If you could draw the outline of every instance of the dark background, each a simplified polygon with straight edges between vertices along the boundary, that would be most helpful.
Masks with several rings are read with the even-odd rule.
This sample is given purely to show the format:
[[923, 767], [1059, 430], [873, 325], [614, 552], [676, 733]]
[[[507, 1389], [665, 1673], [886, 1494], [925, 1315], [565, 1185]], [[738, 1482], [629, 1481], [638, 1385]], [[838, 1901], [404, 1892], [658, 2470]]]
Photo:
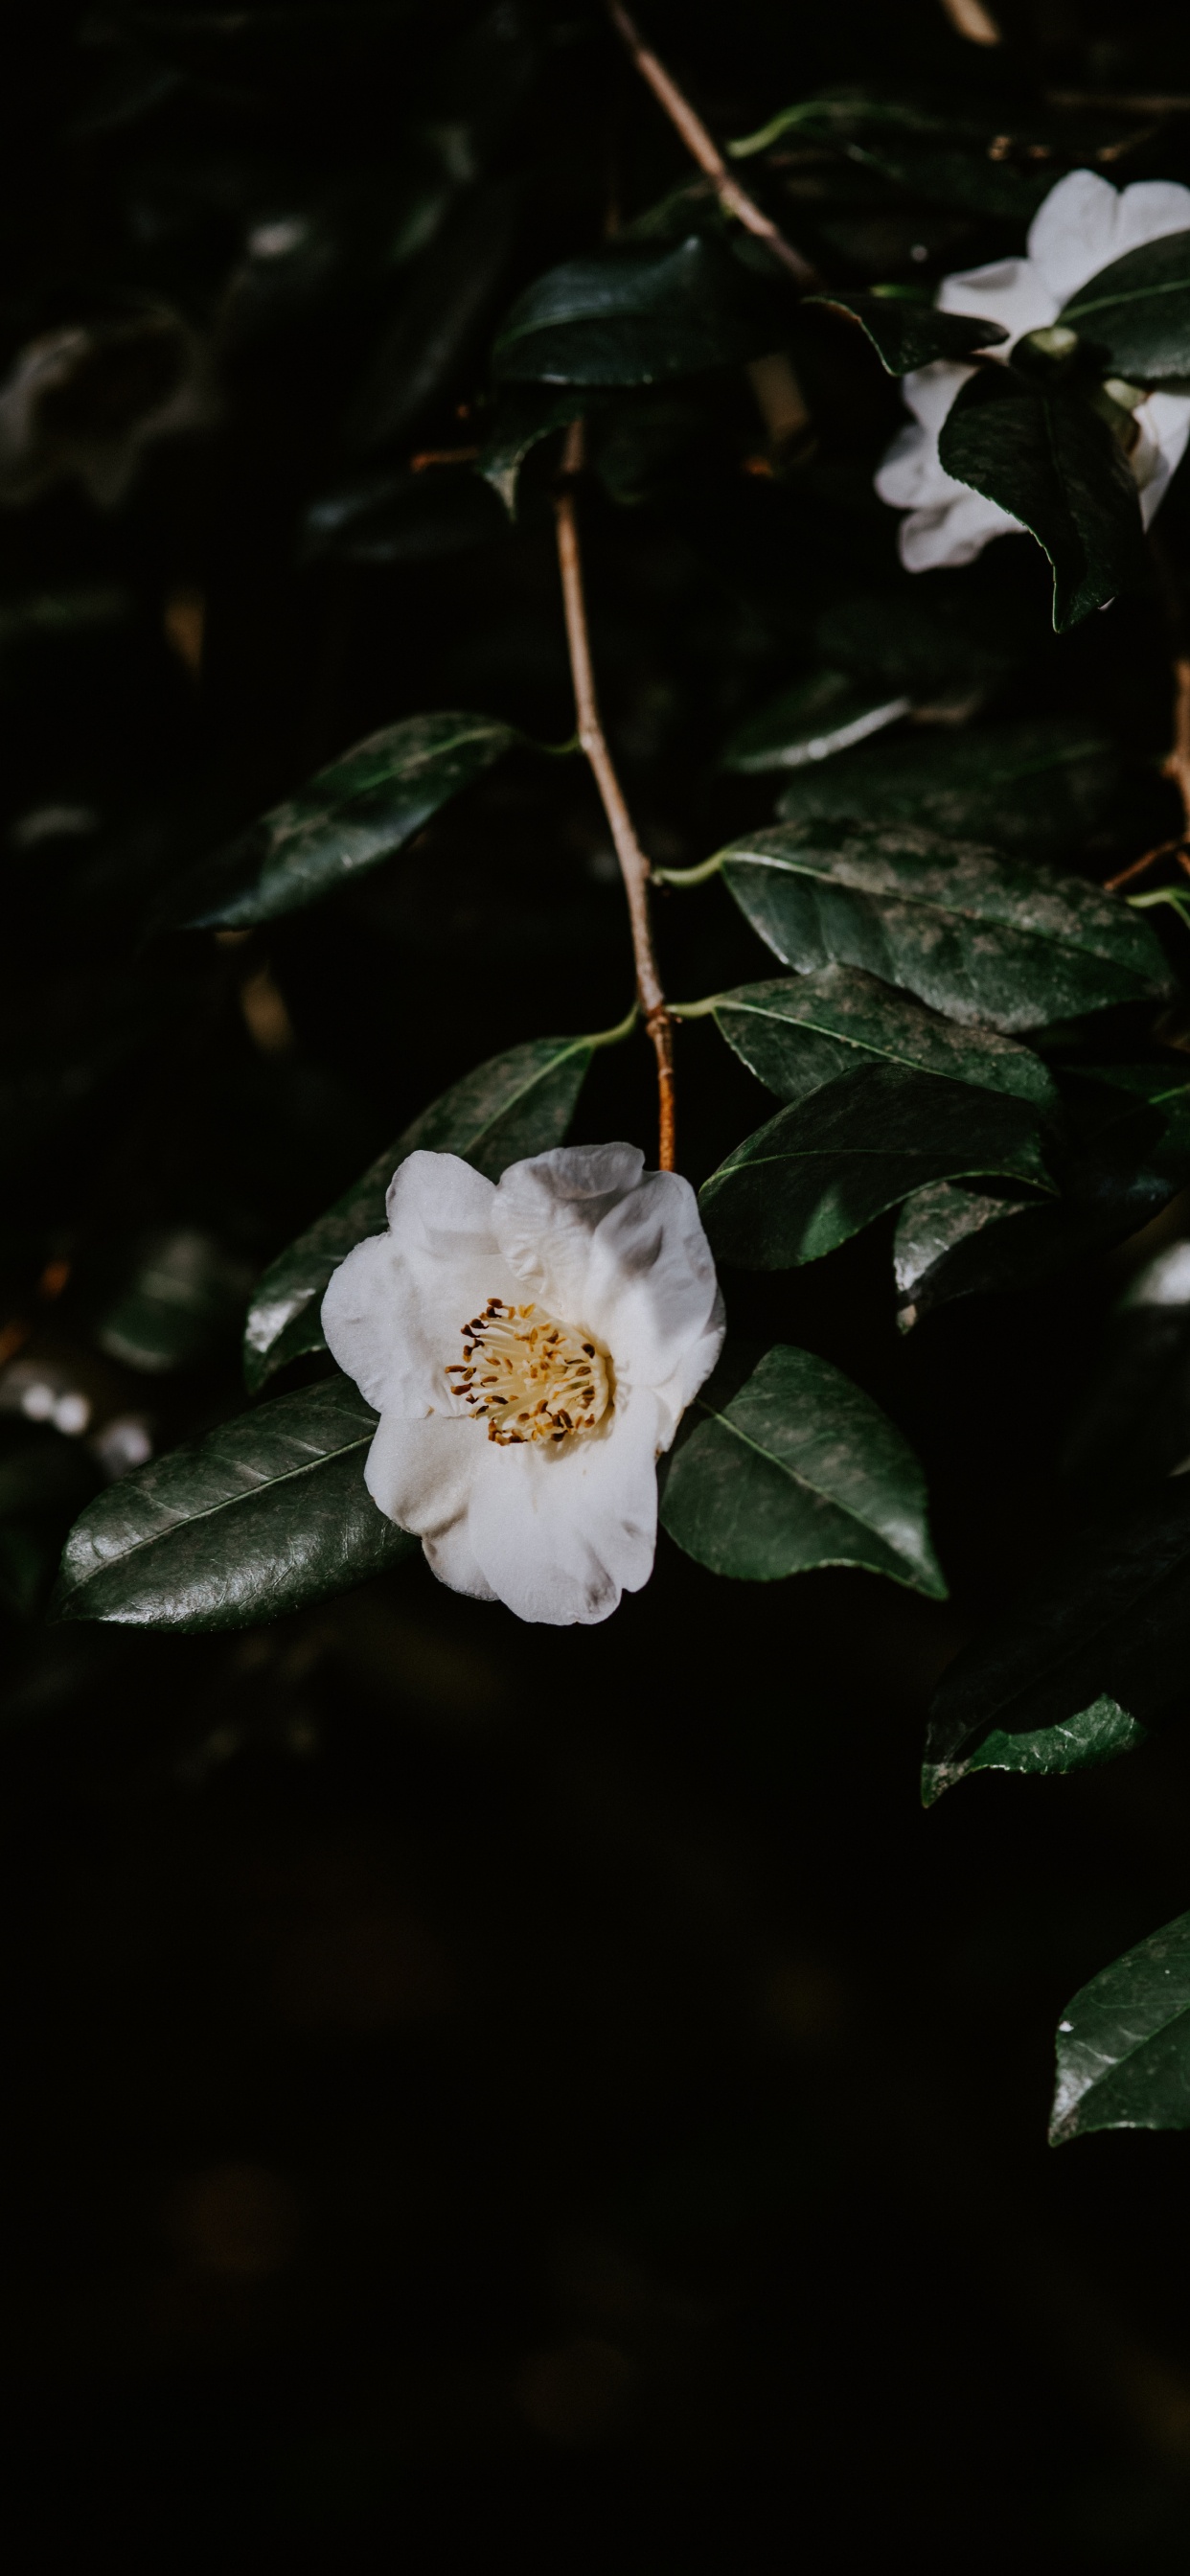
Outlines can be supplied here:
[[[359, 887], [244, 942], [143, 939], [145, 910], [170, 875], [371, 728], [419, 708], [477, 705], [558, 742], [572, 727], [543, 449], [529, 465], [516, 531], [466, 467], [411, 463], [483, 437], [491, 331], [517, 289], [685, 180], [683, 154], [593, 8], [56, 8], [9, 4], [0, 23], [0, 364], [66, 321], [100, 334], [163, 304], [194, 338], [192, 425], [146, 445], [117, 505], [97, 505], [86, 475], [152, 409], [141, 383], [103, 358], [40, 431], [33, 487], [0, 510], [4, 1363], [88, 1398], [86, 1439], [1, 1407], [3, 2164], [1, 2349], [11, 2506], [30, 2554], [103, 2533], [170, 2566], [223, 2555], [558, 2568], [816, 2565], [894, 2544], [955, 2561], [1182, 2567], [1190, 2542], [1190, 2225], [1184, 2140], [1122, 2133], [1046, 2149], [1053, 2024], [1076, 1986], [1190, 1900], [1190, 1749], [1176, 1726], [1128, 1762], [1060, 1782], [977, 1779], [923, 1816], [917, 1775], [928, 1692], [952, 1654], [1090, 1506], [1058, 1461], [1123, 1277], [1186, 1218], [1025, 1298], [961, 1303], [897, 1340], [885, 1225], [803, 1274], [726, 1281], [735, 1328], [820, 1349], [881, 1398], [924, 1456], [953, 1600], [942, 1607], [845, 1571], [766, 1588], [718, 1582], [661, 1540], [654, 1583], [595, 1631], [533, 1631], [438, 1588], [422, 1565], [241, 1639], [171, 1639], [42, 1621], [61, 1536], [101, 1480], [104, 1428], [133, 1421], [159, 1449], [239, 1408], [236, 1337], [248, 1281], [444, 1084], [519, 1037], [618, 1019], [631, 982], [622, 902], [594, 793], [580, 768], [518, 756]], [[814, 620], [843, 580], [896, 583], [895, 523], [869, 485], [900, 400], [860, 344], [791, 317], [818, 446], [776, 475], [742, 376], [612, 410], [582, 502], [599, 680], [644, 841], [679, 866], [771, 810], [771, 782], [725, 781], [714, 755], [728, 728], [809, 657]], [[1190, 94], [1184, 13], [1086, 0], [1004, 8], [1006, 54], [962, 45], [936, 1], [824, 11], [650, 3], [646, 25], [721, 136], [829, 83], [901, 88], [1050, 128], [1049, 92]], [[1088, 713], [1133, 764], [1114, 835], [1075, 857], [1100, 878], [1151, 838], [1168, 716], [1165, 637], [1152, 600], [1121, 604], [1054, 646], [1041, 558], [1014, 539], [934, 588], [1033, 639], [996, 711]], [[1024, 225], [811, 169], [773, 210], [829, 275], [929, 277], [1019, 248]], [[698, 1181], [766, 1107], [705, 1023], [679, 1036], [682, 1165]], [[767, 969], [715, 888], [658, 905], [668, 989], [688, 996]], [[646, 1134], [653, 1113], [644, 1046], [598, 1059], [575, 1135]], [[1112, 177], [1190, 176], [1190, 109], [1148, 119], [1105, 105], [1094, 134], [1133, 137]], [[207, 1247], [189, 1342], [137, 1307], [146, 1262], [181, 1231]], [[344, 544], [320, 543], [311, 506], [367, 486]], [[464, 136], [457, 195], [434, 215], [444, 125]], [[1190, 556], [1184, 495], [1160, 522], [1175, 569]], [[252, 252], [252, 235], [288, 223], [291, 252]]]

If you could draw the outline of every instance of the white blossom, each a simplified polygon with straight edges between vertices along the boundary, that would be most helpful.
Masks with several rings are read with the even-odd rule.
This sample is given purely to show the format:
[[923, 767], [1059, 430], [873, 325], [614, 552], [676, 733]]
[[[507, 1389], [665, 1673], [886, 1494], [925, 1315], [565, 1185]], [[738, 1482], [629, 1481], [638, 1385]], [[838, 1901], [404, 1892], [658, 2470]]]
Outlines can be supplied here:
[[328, 1348], [381, 1416], [364, 1469], [369, 1492], [386, 1515], [420, 1537], [432, 1570], [455, 1591], [503, 1602], [522, 1619], [558, 1625], [599, 1622], [649, 1579], [655, 1553], [658, 1456], [669, 1448], [684, 1410], [714, 1365], [723, 1339], [722, 1300], [691, 1185], [673, 1173], [645, 1172], [639, 1148], [619, 1143], [558, 1149], [510, 1166], [495, 1185], [455, 1155], [416, 1151], [400, 1166], [387, 1193], [388, 1231], [358, 1244], [331, 1278], [321, 1313]]
[[[1087, 281], [1124, 254], [1162, 236], [1190, 228], [1190, 189], [1169, 181], [1139, 181], [1119, 192], [1104, 178], [1083, 169], [1063, 178], [1044, 200], [1029, 229], [1026, 258], [1010, 258], [944, 279], [935, 298], [939, 310], [1001, 323], [1011, 335], [986, 353], [1003, 360], [1019, 337], [1053, 323], [1062, 307]], [[972, 561], [991, 538], [1020, 528], [1006, 510], [947, 475], [939, 458], [938, 435], [957, 393], [974, 370], [961, 362], [936, 361], [904, 377], [903, 394], [915, 422], [898, 433], [874, 479], [882, 500], [907, 511], [898, 535], [902, 561], [910, 571], [959, 566]], [[1133, 414], [1139, 435], [1128, 459], [1139, 488], [1142, 517], [1148, 526], [1181, 459], [1190, 431], [1190, 398], [1152, 391]]]

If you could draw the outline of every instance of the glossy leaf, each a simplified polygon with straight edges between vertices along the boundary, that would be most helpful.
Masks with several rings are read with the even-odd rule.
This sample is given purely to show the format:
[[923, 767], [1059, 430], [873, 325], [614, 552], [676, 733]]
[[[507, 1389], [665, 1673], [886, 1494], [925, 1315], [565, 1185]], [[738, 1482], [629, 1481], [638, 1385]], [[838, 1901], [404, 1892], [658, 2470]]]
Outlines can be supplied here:
[[1181, 384], [1190, 379], [1190, 229], [1150, 241], [1120, 257], [1086, 283], [1064, 307], [1059, 320], [1076, 331], [1107, 362], [1113, 375], [1141, 385]]
[[1054, 629], [1064, 631], [1123, 591], [1144, 587], [1149, 577], [1137, 487], [1122, 449], [1107, 424], [1079, 393], [1046, 392], [1006, 367], [987, 367], [964, 384], [941, 428], [938, 453], [946, 472], [999, 505], [1033, 534], [1050, 560], [1054, 575]]
[[509, 515], [515, 517], [517, 489], [521, 467], [534, 446], [590, 408], [586, 389], [563, 388], [559, 390], [534, 384], [511, 383], [502, 390], [475, 470], [494, 489]]
[[1017, 1738], [1079, 1724], [1105, 1700], [1145, 1729], [1185, 1706], [1190, 1639], [1190, 1481], [1176, 1477], [1110, 1520], [1087, 1526], [1005, 1615], [968, 1646], [948, 1669], [932, 1702], [926, 1748], [929, 1766], [965, 1764], [993, 1733]]
[[922, 1804], [928, 1807], [949, 1788], [972, 1772], [992, 1769], [1030, 1775], [1065, 1772], [1092, 1767], [1135, 1748], [1146, 1740], [1146, 1731], [1111, 1699], [1106, 1696], [1061, 1724], [1015, 1734], [993, 1729], [964, 1760], [924, 1764], [922, 1774]]
[[876, 287], [869, 291], [841, 290], [804, 298], [807, 306], [821, 306], [857, 322], [875, 349], [887, 374], [898, 377], [937, 360], [962, 360], [975, 351], [995, 345], [1010, 336], [1003, 326], [939, 311], [924, 299], [900, 289]]
[[833, 959], [866, 969], [963, 1023], [979, 1020], [1010, 1033], [1171, 989], [1170, 975], [1153, 931], [1122, 900], [1071, 876], [1033, 869], [1019, 859], [903, 825], [890, 828], [825, 819], [765, 827], [732, 845], [722, 854], [724, 881], [752, 926], [783, 961], [805, 973]]
[[783, 1101], [793, 1102], [866, 1061], [878, 1060], [1014, 1096], [1046, 1109], [1057, 1108], [1057, 1095], [1049, 1071], [1036, 1054], [997, 1033], [981, 1027], [963, 1027], [923, 1008], [899, 991], [860, 970], [833, 963], [804, 976], [785, 976], [737, 988], [719, 999], [713, 1015], [722, 1035], [760, 1080]]
[[519, 739], [514, 727], [485, 715], [437, 713], [406, 718], [370, 737], [314, 776], [298, 794], [275, 808], [230, 845], [200, 865], [172, 889], [155, 917], [155, 927], [246, 927], [309, 905], [395, 853], [447, 802], [482, 775]]
[[259, 1281], [245, 1328], [245, 1376], [252, 1390], [293, 1358], [324, 1348], [319, 1309], [333, 1270], [358, 1241], [385, 1228], [386, 1194], [396, 1169], [415, 1149], [455, 1153], [495, 1180], [509, 1163], [560, 1144], [569, 1125], [593, 1051], [588, 1038], [531, 1040], [483, 1064], [431, 1104], [324, 1215], [281, 1254]]
[[749, 1268], [784, 1268], [822, 1257], [929, 1179], [961, 1173], [1001, 1172], [1047, 1186], [1032, 1107], [1021, 1101], [882, 1062], [845, 1075], [784, 1110], [741, 1144], [702, 1187], [699, 1205], [716, 1256]]
[[990, 843], [1008, 850], [1050, 856], [1077, 846], [1108, 815], [1119, 793], [1120, 763], [1116, 747], [1073, 719], [1045, 718], [967, 729], [928, 728], [845, 755], [821, 771], [804, 772], [783, 792], [778, 813], [792, 822], [841, 815], [888, 825], [904, 821], [956, 838]]
[[806, 1351], [783, 1345], [771, 1349], [738, 1392], [718, 1397], [714, 1378], [695, 1401], [696, 1426], [676, 1453], [663, 1488], [662, 1524], [687, 1554], [721, 1575], [766, 1582], [822, 1565], [860, 1565], [941, 1598], [946, 1588], [929, 1539], [924, 1475], [907, 1442], [874, 1402], [828, 1362]]
[[747, 774], [799, 768], [831, 758], [907, 715], [913, 702], [907, 695], [857, 683], [846, 673], [823, 669], [783, 690], [731, 734], [719, 761], [723, 769]]
[[500, 381], [601, 386], [643, 384], [748, 360], [772, 348], [780, 334], [776, 308], [766, 289], [713, 240], [694, 234], [674, 248], [614, 250], [564, 263], [535, 282], [515, 303], [495, 342], [494, 363]]
[[1064, 1145], [1051, 1144], [1050, 1157], [1061, 1194], [1045, 1206], [1006, 1193], [975, 1193], [943, 1182], [908, 1201], [898, 1222], [894, 1258], [903, 1327], [933, 1307], [961, 1295], [1021, 1290], [1078, 1258], [1123, 1241], [1161, 1211], [1190, 1177], [1190, 1082], [1166, 1067], [1121, 1065], [1080, 1069], [1058, 1076], [1068, 1131]]
[[1085, 1985], [1065, 2008], [1056, 2033], [1056, 2081], [1049, 2135], [1054, 2146], [1092, 2131], [1113, 2128], [1183, 2129], [1190, 2125], [1190, 1915], [1183, 1915], [1124, 1954]]
[[276, 1617], [347, 1588], [395, 1562], [418, 1544], [380, 1513], [363, 1484], [363, 1466], [378, 1419], [347, 1379], [340, 1376], [265, 1404], [120, 1480], [84, 1511], [67, 1541], [51, 1616], [189, 1631], [239, 1629]]

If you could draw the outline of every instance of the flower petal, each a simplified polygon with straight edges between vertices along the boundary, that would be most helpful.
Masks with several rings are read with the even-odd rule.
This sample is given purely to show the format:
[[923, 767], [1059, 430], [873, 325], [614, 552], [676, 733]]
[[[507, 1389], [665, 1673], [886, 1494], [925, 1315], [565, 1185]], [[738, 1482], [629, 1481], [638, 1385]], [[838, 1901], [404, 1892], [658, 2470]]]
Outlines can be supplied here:
[[558, 1148], [508, 1167], [495, 1190], [492, 1221], [495, 1237], [512, 1273], [559, 1319], [576, 1324], [586, 1321], [585, 1298], [592, 1238], [602, 1219], [639, 1181], [645, 1159], [640, 1149], [623, 1142], [599, 1147]]
[[355, 1247], [334, 1273], [323, 1301], [322, 1325], [331, 1353], [380, 1412], [394, 1410], [412, 1418], [432, 1410], [450, 1413], [457, 1403], [444, 1371], [462, 1356], [462, 1328], [491, 1295], [515, 1299], [518, 1284], [501, 1257], [490, 1225], [495, 1186], [455, 1156], [418, 1151], [400, 1167], [388, 1191], [390, 1230]]
[[464, 1520], [487, 1443], [480, 1425], [468, 1419], [443, 1415], [411, 1421], [389, 1411], [381, 1416], [365, 1465], [365, 1485], [380, 1509], [401, 1527], [423, 1538], [437, 1538]]
[[592, 1238], [582, 1319], [611, 1350], [618, 1385], [660, 1387], [675, 1377], [691, 1348], [703, 1338], [719, 1295], [715, 1269], [691, 1184], [675, 1172], [653, 1173], [605, 1215]]
[[495, 1601], [498, 1596], [479, 1568], [472, 1547], [467, 1522], [463, 1519], [448, 1530], [423, 1540], [423, 1553], [435, 1576], [452, 1590], [476, 1599]]
[[960, 388], [976, 371], [972, 368], [956, 361], [936, 360], [919, 369], [910, 371], [902, 380], [902, 395], [907, 407], [921, 427], [931, 434], [936, 444], [937, 436]]
[[485, 1443], [468, 1516], [468, 1536], [478, 1566], [498, 1597], [522, 1620], [553, 1625], [594, 1624], [612, 1614], [624, 1590], [640, 1590], [651, 1573], [655, 1549], [657, 1508], [656, 1457], [662, 1426], [657, 1399], [647, 1390], [632, 1390], [617, 1404], [606, 1435], [584, 1437], [553, 1451], [538, 1445], [507, 1447]]
[[1027, 250], [1059, 308], [1091, 277], [1118, 256], [1116, 233], [1120, 200], [1118, 191], [1104, 178], [1086, 169], [1070, 172], [1050, 192], [1034, 217], [1027, 236]]
[[[1015, 338], [1054, 321], [1059, 301], [1033, 259], [1010, 258], [944, 278], [935, 299], [939, 311], [1000, 323]], [[997, 343], [991, 353], [999, 358], [1007, 355], [1006, 343]]]
[[896, 435], [873, 479], [879, 496], [889, 505], [904, 508], [937, 508], [945, 505], [961, 489], [941, 466], [936, 435], [918, 426], [908, 426]]
[[1141, 434], [1129, 460], [1140, 490], [1142, 518], [1147, 529], [1184, 454], [1190, 430], [1190, 398], [1154, 392], [1138, 409], [1135, 416]]
[[954, 499], [932, 509], [918, 509], [903, 519], [898, 534], [899, 553], [906, 569], [914, 573], [937, 568], [956, 568], [974, 560], [990, 540], [1002, 534], [1020, 532], [1019, 523], [992, 501], [959, 485]]

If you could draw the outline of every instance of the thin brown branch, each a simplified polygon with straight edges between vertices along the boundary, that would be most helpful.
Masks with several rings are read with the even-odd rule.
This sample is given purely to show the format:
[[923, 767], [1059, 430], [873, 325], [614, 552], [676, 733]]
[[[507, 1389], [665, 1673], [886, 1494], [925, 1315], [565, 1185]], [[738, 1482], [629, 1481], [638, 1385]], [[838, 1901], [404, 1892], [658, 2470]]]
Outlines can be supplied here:
[[1188, 831], [1190, 831], [1190, 658], [1180, 654], [1173, 663], [1174, 695], [1173, 741], [1162, 767], [1162, 773], [1176, 785], [1181, 796]]
[[1182, 851], [1184, 836], [1180, 835], [1155, 847], [1104, 883], [1103, 891], [1118, 891], [1144, 873], [1163, 858], [1179, 855]]
[[640, 1008], [656, 1055], [659, 1102], [659, 1168], [675, 1169], [676, 1117], [672, 1030], [653, 949], [648, 893], [649, 863], [639, 843], [606, 741], [598, 709], [591, 658], [575, 500], [575, 482], [584, 460], [584, 428], [579, 419], [568, 429], [555, 504], [558, 551], [579, 741], [596, 781], [613, 838], [627, 897]]
[[770, 250], [802, 288], [818, 284], [817, 272], [763, 211], [730, 170], [706, 127], [655, 53], [646, 44], [621, 0], [607, 0], [610, 17], [630, 56], [699, 167], [713, 180], [722, 206], [757, 237], [765, 241]]

